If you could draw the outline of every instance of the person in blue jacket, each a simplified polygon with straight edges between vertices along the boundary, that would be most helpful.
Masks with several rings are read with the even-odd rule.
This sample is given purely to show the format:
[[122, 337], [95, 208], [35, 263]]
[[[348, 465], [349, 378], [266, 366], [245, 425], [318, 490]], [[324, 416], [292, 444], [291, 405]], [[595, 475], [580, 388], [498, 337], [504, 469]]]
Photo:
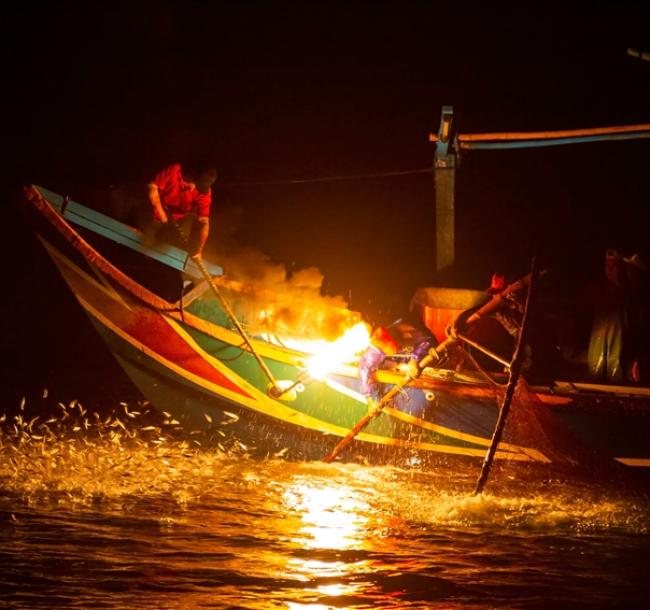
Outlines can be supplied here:
[[378, 408], [382, 396], [386, 388], [375, 379], [375, 374], [378, 369], [392, 370], [396, 369], [400, 362], [407, 361], [406, 372], [413, 379], [418, 378], [421, 372], [418, 363], [434, 345], [433, 337], [427, 333], [409, 324], [396, 323], [388, 327], [380, 326], [372, 333], [370, 345], [361, 357], [358, 368], [358, 376], [360, 384], [360, 391], [366, 398], [369, 413], [374, 413]]

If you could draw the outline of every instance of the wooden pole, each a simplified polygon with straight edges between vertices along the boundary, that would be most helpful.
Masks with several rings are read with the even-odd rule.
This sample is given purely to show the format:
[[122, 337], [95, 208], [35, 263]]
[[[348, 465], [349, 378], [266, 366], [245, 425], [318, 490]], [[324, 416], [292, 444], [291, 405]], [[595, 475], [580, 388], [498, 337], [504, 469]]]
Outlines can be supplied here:
[[[366, 414], [334, 448], [323, 460], [327, 463], [331, 462], [374, 418], [378, 416], [386, 405], [405, 387], [414, 381], [413, 377], [405, 376], [399, 383], [394, 386], [383, 396], [375, 410], [371, 413]], [[466, 325], [470, 326], [484, 316], [489, 314], [503, 304], [503, 299], [509, 294], [530, 283], [531, 273], [506, 288], [503, 292], [496, 296], [468, 318]], [[434, 348], [418, 362], [418, 368], [422, 370], [435, 360], [439, 359], [449, 347], [457, 343], [460, 339], [453, 331], [448, 338]]]
[[503, 431], [523, 362], [526, 337], [529, 324], [529, 315], [533, 298], [536, 281], [536, 258], [534, 256], [529, 277], [528, 290], [521, 327], [512, 361], [510, 365], [509, 378], [490, 446], [486, 453], [479, 478], [474, 491], [474, 495], [481, 493], [487, 481], [497, 448], [502, 436]]
[[[378, 416], [384, 407], [405, 387], [411, 383], [414, 379], [407, 375], [388, 391], [381, 399], [377, 407], [371, 412], [367, 413], [333, 449], [324, 459], [323, 461], [327, 463], [331, 462], [361, 431], [371, 421]], [[437, 360], [441, 352], [440, 348], [451, 341], [447, 339], [443, 344], [432, 350], [418, 362], [418, 366], [421, 370], [430, 364], [434, 359]]]
[[[234, 314], [228, 303], [218, 289], [209, 272], [200, 258], [191, 258], [199, 269], [216, 297], [222, 306], [225, 312], [237, 330], [252, 355], [253, 355], [261, 369], [272, 384], [272, 390], [271, 395], [278, 398], [283, 392], [277, 383], [268, 367], [258, 354], [244, 330]], [[179, 236], [189, 251], [189, 241], [180, 226], [173, 217], [172, 213], [168, 209], [164, 209], [168, 216], [168, 220], [172, 223]]]

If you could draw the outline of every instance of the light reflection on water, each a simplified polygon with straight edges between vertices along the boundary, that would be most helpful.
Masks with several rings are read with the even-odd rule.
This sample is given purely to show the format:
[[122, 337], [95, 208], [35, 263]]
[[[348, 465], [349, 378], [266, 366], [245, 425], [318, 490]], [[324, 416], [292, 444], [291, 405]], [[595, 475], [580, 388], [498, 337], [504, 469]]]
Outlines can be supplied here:
[[69, 406], [61, 409], [68, 415], [44, 425], [25, 417], [7, 422], [0, 438], [0, 560], [0, 590], [10, 607], [282, 608], [308, 610], [331, 608], [424, 608], [439, 604], [447, 608], [498, 607], [644, 607], [650, 591], [644, 571], [650, 551], [650, 509], [645, 495], [637, 490], [622, 492], [586, 482], [535, 478], [535, 473], [502, 469], [488, 494], [470, 495], [478, 473], [476, 465], [426, 471], [346, 464], [294, 463], [279, 460], [255, 461], [243, 455], [203, 448], [198, 436], [182, 439], [173, 433], [173, 424], [141, 422], [139, 416], [96, 418]]

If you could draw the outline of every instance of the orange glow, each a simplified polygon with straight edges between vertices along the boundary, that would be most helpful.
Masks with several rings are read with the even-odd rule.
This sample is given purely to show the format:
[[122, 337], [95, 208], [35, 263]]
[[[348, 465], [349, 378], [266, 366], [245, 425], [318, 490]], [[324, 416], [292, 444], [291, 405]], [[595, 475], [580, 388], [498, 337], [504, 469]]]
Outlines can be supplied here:
[[368, 326], [364, 322], [360, 322], [349, 329], [338, 339], [332, 342], [326, 342], [318, 352], [305, 363], [310, 376], [315, 379], [324, 379], [326, 375], [337, 367], [337, 366], [350, 360], [358, 353], [363, 350], [369, 345], [370, 337]]
[[[317, 482], [317, 484], [298, 476], [294, 483], [285, 491], [284, 501], [290, 512], [298, 512], [300, 519], [299, 523], [292, 526], [291, 538], [299, 548], [326, 549], [341, 551], [348, 549], [369, 548], [368, 533], [374, 530], [369, 518], [372, 512], [366, 498], [347, 485], [334, 483], [330, 485]], [[351, 564], [341, 559], [311, 558], [290, 557], [286, 563], [293, 575], [298, 575], [306, 581], [327, 578], [331, 589], [317, 591], [321, 594], [330, 595], [355, 594], [360, 583], [346, 583], [333, 580], [347, 576], [351, 571], [364, 572], [372, 570], [367, 558]], [[340, 590], [335, 592], [335, 586]]]

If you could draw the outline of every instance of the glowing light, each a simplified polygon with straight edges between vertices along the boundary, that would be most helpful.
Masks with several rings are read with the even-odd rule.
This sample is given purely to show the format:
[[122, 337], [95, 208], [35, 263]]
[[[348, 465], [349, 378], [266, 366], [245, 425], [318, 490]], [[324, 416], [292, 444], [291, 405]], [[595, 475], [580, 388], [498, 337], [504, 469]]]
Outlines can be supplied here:
[[317, 586], [316, 590], [318, 594], [329, 597], [336, 597], [351, 596], [359, 594], [363, 594], [366, 587], [365, 583], [349, 582], [344, 583], [337, 583], [325, 584]]
[[311, 604], [312, 603], [306, 604], [302, 602], [295, 602], [287, 601], [286, 606], [288, 610], [332, 610], [333, 607], [330, 605], [316, 604], [317, 603]]
[[367, 513], [371, 511], [369, 506], [359, 495], [346, 486], [330, 485], [315, 487], [302, 482], [297, 482], [285, 492], [285, 503], [292, 509], [300, 512], [303, 523], [300, 531], [307, 536], [299, 542], [312, 548], [327, 548], [339, 550], [356, 546], [364, 539], [364, 532], [367, 525]]
[[364, 322], [360, 322], [349, 329], [336, 341], [325, 343], [320, 351], [315, 355], [307, 360], [306, 364], [309, 375], [315, 379], [324, 379], [326, 375], [337, 367], [337, 366], [350, 360], [358, 353], [367, 347], [370, 341], [370, 335], [368, 327]]
[[375, 550], [377, 532], [383, 529], [376, 520], [377, 514], [369, 502], [371, 494], [366, 493], [364, 486], [349, 485], [345, 482], [330, 481], [320, 476], [295, 476], [283, 495], [287, 515], [291, 515], [291, 519], [284, 519], [282, 523], [291, 524], [287, 531], [287, 536], [297, 548], [318, 550], [318, 556], [296, 554], [287, 558], [287, 577], [315, 585], [301, 589], [301, 599], [286, 602], [288, 608], [295, 609], [323, 610], [327, 608], [342, 608], [347, 606], [341, 605], [346, 597], [366, 595], [372, 586], [372, 579], [359, 579], [358, 575], [384, 571], [386, 566], [378, 564], [365, 552], [354, 558], [341, 553], [327, 553], [326, 549], [333, 551], [362, 550]]

